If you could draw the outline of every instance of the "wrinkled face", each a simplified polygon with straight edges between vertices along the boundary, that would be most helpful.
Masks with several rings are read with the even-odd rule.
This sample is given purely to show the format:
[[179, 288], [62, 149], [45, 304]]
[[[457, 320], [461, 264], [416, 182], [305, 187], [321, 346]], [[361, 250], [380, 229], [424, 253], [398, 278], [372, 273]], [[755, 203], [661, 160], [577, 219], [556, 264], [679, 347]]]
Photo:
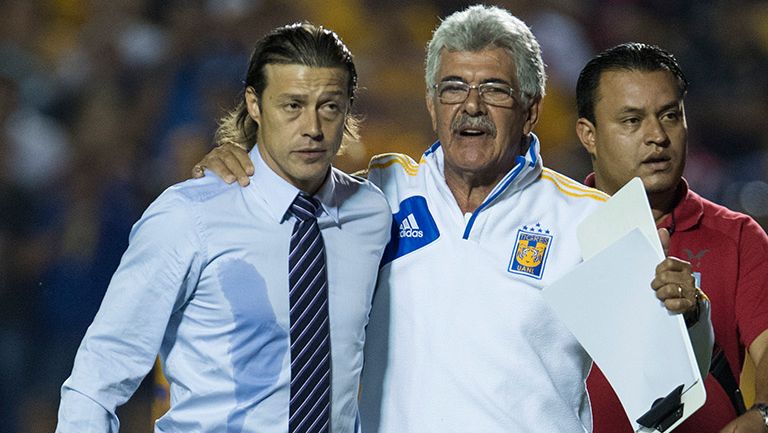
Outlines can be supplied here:
[[503, 48], [489, 48], [478, 52], [442, 51], [436, 82], [453, 81], [462, 81], [471, 85], [487, 83], [504, 83], [515, 89], [515, 101], [512, 107], [502, 107], [485, 104], [480, 98], [477, 89], [471, 89], [465, 102], [458, 104], [447, 104], [441, 103], [436, 92], [427, 95], [427, 106], [431, 116], [433, 128], [441, 142], [445, 157], [445, 178], [453, 176], [461, 178], [468, 175], [497, 181], [514, 166], [516, 156], [523, 153], [524, 137], [533, 129], [538, 113], [539, 101], [535, 101], [528, 107], [522, 106], [519, 97], [519, 85], [516, 78], [516, 69], [512, 57]]
[[685, 163], [687, 142], [687, 128], [682, 97], [678, 93], [675, 77], [669, 71], [635, 71], [620, 70], [604, 72], [601, 76], [596, 94], [595, 111], [596, 126], [585, 119], [579, 119], [577, 131], [583, 144], [593, 159], [597, 187], [610, 194], [614, 193], [635, 176], [640, 176], [648, 194], [674, 194], [682, 175]]
[[265, 68], [266, 86], [259, 101], [252, 88], [246, 90], [246, 103], [249, 114], [258, 124], [258, 144], [261, 155], [267, 165], [281, 177], [305, 192], [314, 193], [324, 182], [332, 160], [339, 148], [342, 140], [345, 118], [351, 100], [347, 92], [348, 73], [342, 68], [318, 68], [301, 65], [268, 64]]

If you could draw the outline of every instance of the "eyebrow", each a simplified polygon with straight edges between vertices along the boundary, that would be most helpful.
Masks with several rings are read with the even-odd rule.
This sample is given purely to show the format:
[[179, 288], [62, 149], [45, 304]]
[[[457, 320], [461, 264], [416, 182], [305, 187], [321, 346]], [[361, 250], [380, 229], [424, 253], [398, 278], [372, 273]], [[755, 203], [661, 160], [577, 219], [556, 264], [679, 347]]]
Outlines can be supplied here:
[[[634, 113], [644, 113], [647, 111], [638, 107], [626, 106], [622, 106], [618, 112], [619, 114]], [[660, 113], [674, 108], [676, 109], [680, 108], [680, 101], [673, 101], [662, 106], [657, 112]]]
[[[512, 87], [511, 83], [506, 80], [499, 78], [490, 78], [481, 81], [480, 84], [491, 83], [498, 83], [505, 84]], [[467, 82], [460, 76], [455, 76], [451, 76], [443, 77], [439, 82], [459, 81], [465, 83]]]
[[[309, 98], [308, 94], [304, 93], [293, 93], [287, 92], [276, 95], [276, 99], [288, 99], [305, 100]], [[325, 91], [319, 95], [319, 99], [327, 98], [333, 96], [344, 96], [346, 92], [342, 90]]]
[[635, 113], [644, 113], [645, 111], [646, 110], [637, 107], [627, 106], [622, 106], [617, 112], [618, 114]]
[[662, 112], [666, 111], [670, 109], [677, 109], [681, 108], [681, 102], [683, 101], [673, 101], [661, 107], [662, 108], [658, 112]]

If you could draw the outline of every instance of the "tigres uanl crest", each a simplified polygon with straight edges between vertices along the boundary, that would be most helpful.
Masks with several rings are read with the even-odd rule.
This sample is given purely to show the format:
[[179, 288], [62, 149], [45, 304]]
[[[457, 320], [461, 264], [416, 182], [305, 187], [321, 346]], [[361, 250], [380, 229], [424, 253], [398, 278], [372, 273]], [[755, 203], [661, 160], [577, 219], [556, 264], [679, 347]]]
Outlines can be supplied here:
[[518, 274], [527, 275], [541, 280], [543, 273], [549, 248], [552, 242], [553, 237], [549, 231], [537, 224], [531, 227], [525, 226], [518, 231], [515, 245], [508, 269], [509, 272]]

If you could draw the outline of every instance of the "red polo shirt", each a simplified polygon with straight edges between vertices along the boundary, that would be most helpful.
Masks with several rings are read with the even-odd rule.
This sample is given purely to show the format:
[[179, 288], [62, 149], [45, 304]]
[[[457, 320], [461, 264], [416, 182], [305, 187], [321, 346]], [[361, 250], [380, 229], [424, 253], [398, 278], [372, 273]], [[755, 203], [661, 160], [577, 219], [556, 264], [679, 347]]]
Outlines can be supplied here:
[[[716, 343], [722, 348], [737, 381], [745, 358], [745, 351], [756, 337], [768, 328], [768, 237], [763, 229], [749, 216], [728, 209], [705, 199], [688, 189], [687, 182], [683, 179], [680, 188], [681, 199], [671, 214], [656, 227], [669, 229], [671, 233], [669, 255], [690, 261], [694, 273], [700, 273], [700, 286], [711, 301], [711, 316]], [[617, 397], [599, 368], [594, 365], [587, 381], [594, 421], [593, 433], [610, 433], [633, 432]], [[737, 416], [733, 404], [711, 373], [705, 380], [707, 399], [705, 405], [676, 429], [675, 433], [716, 433]], [[584, 182], [594, 188], [594, 175], [590, 174]]]

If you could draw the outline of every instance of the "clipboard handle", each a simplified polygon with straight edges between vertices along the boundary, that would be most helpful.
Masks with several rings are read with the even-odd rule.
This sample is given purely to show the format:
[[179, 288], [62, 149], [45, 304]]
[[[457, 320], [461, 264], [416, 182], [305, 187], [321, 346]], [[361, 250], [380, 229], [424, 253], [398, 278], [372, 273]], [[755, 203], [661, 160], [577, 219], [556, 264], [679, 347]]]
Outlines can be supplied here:
[[654, 401], [650, 410], [637, 419], [637, 422], [644, 427], [655, 429], [660, 432], [664, 432], [678, 420], [682, 417], [684, 404], [681, 402], [681, 398], [684, 385], [681, 384], [669, 393], [666, 397], [660, 398]]

